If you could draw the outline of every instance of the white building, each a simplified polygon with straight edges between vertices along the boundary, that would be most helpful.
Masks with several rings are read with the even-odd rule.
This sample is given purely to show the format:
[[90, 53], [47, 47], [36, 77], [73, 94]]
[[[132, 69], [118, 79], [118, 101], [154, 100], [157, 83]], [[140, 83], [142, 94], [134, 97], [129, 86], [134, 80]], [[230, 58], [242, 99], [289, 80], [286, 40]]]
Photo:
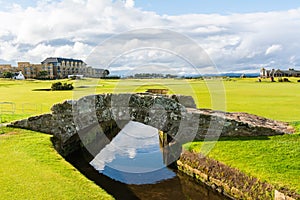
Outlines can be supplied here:
[[22, 75], [22, 71], [18, 71], [20, 72], [16, 73], [14, 77], [13, 78], [13, 79], [20, 80], [25, 80], [25, 78], [23, 74]]

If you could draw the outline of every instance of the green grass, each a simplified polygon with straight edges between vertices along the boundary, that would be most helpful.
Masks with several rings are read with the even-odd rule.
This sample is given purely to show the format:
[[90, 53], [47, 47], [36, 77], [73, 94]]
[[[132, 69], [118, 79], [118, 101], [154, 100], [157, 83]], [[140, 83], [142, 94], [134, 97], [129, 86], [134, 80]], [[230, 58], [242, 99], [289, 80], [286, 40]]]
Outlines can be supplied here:
[[[222, 162], [232, 167], [239, 169], [247, 174], [268, 182], [278, 187], [278, 188], [283, 187], [294, 190], [298, 193], [300, 193], [300, 142], [300, 133], [292, 135], [275, 136], [267, 137], [254, 137], [249, 138], [245, 137], [241, 138], [222, 138], [216, 143], [213, 149], [209, 152], [208, 156], [214, 159]], [[214, 143], [211, 141], [198, 141], [190, 143], [184, 145], [185, 148], [191, 151], [198, 152], [204, 152], [206, 147]]]
[[30, 116], [29, 114], [1, 114], [0, 119], [0, 123], [7, 123], [13, 121], [22, 119], [26, 118]]
[[0, 102], [8, 102], [13, 103], [13, 105], [7, 104], [0, 104], [1, 108], [0, 110], [4, 110], [3, 114], [13, 114], [34, 115], [42, 113], [49, 112], [51, 107], [54, 103], [60, 102], [66, 99], [72, 99], [73, 91], [34, 91], [34, 89], [42, 89], [51, 88], [51, 84], [56, 81], [38, 81], [40, 80], [31, 81], [5, 80], [1, 79], [0, 82]]
[[[10, 108], [7, 104], [1, 110], [7, 110], [1, 113], [2, 119], [9, 121], [32, 115], [49, 112], [52, 105], [67, 99], [76, 99], [82, 96], [98, 93], [144, 92], [151, 88], [164, 88], [169, 89], [170, 93], [189, 95], [195, 97], [198, 108], [209, 108], [228, 111], [251, 113], [273, 119], [291, 122], [300, 133], [300, 108], [299, 104], [300, 94], [300, 85], [295, 78], [290, 78], [291, 83], [272, 83], [265, 79], [260, 83], [255, 79], [242, 79], [236, 78], [229, 81], [211, 80], [198, 80], [158, 79], [128, 80], [105, 80], [87, 79], [74, 83], [75, 89], [71, 91], [33, 91], [37, 89], [50, 88], [53, 81], [17, 81], [0, 79], [0, 102], [11, 102], [15, 105], [13, 113], [9, 113]], [[251, 175], [267, 181], [280, 187], [287, 187], [295, 190], [300, 193], [299, 181], [300, 177], [299, 149], [300, 143], [299, 134], [262, 138], [246, 138], [226, 139], [219, 141], [211, 152], [209, 156]], [[25, 134], [6, 137], [1, 136], [1, 170], [7, 168], [8, 175], [0, 176], [0, 183], [4, 185], [9, 181], [7, 177], [14, 176], [13, 171], [24, 173], [24, 177], [32, 181], [31, 186], [32, 190], [50, 191], [56, 195], [52, 187], [56, 189], [56, 180], [47, 184], [38, 184], [30, 178], [32, 176], [43, 183], [43, 179], [54, 179], [67, 176], [67, 184], [71, 184], [62, 189], [71, 192], [75, 190], [70, 182], [76, 179], [74, 173], [81, 177], [76, 170], [63, 161], [54, 151], [49, 141], [49, 137], [41, 134], [35, 134], [31, 132], [14, 130]], [[21, 179], [13, 186], [9, 187], [1, 186], [20, 198], [25, 190], [25, 196], [29, 198], [30, 192], [23, 188], [27, 180]], [[30, 170], [24, 170], [30, 174], [25, 174], [19, 167], [26, 169], [24, 163], [37, 171], [50, 170], [48, 177], [40, 172], [32, 175]], [[32, 152], [27, 148], [34, 148], [29, 145], [44, 140], [45, 144]], [[190, 145], [191, 150], [199, 151], [204, 142], [195, 142]], [[22, 159], [25, 154], [27, 160], [35, 160], [35, 166], [31, 165]], [[28, 139], [28, 143], [18, 142], [20, 138]], [[221, 92], [225, 92], [226, 100], [222, 99]], [[16, 141], [16, 145], [9, 145], [9, 141]], [[82, 177], [83, 182], [94, 185]], [[11, 153], [17, 154], [20, 152], [21, 157], [17, 157]], [[74, 172], [73, 177], [69, 177], [68, 173]], [[2, 145], [7, 143], [4, 149]], [[35, 154], [39, 156], [37, 160]], [[10, 193], [6, 191], [7, 196]]]
[[228, 81], [224, 83], [226, 89], [227, 105], [227, 111], [240, 111], [255, 114], [269, 118], [279, 120], [291, 122], [294, 121], [299, 121], [300, 111], [299, 101], [300, 97], [300, 83], [295, 82], [298, 79], [289, 78], [293, 81], [289, 83], [283, 83], [278, 82], [272, 83], [268, 81], [259, 83], [254, 79], [247, 79], [243, 80], [239, 79], [232, 79], [235, 81]]
[[1, 192], [0, 199], [6, 200], [9, 199], [71, 199], [112, 199], [112, 197], [92, 182], [87, 179], [79, 172], [59, 155], [54, 149], [50, 140], [51, 135], [41, 134], [31, 131], [17, 129], [5, 128], [4, 130], [6, 134], [0, 136], [0, 184]]
[[296, 130], [296, 131], [300, 133], [300, 121], [295, 121], [297, 122], [292, 122], [291, 124]]
[[[278, 120], [289, 121], [287, 122], [299, 121], [300, 111], [299, 101], [300, 97], [300, 85], [294, 77], [289, 79], [293, 82], [287, 83], [271, 82], [264, 80], [260, 83], [255, 79], [252, 78], [244, 79], [235, 78], [230, 81], [208, 80], [207, 81], [197, 80], [167, 79], [152, 79], [134, 80], [130, 79], [112, 80], [107, 80], [89, 79], [77, 81], [78, 82], [63, 80], [67, 82], [74, 82], [75, 89], [72, 91], [33, 91], [36, 89], [43, 89], [50, 88], [52, 83], [57, 81], [24, 80], [26, 81], [8, 80], [0, 79], [0, 102], [13, 102], [15, 107], [13, 114], [34, 115], [49, 112], [52, 105], [59, 102], [69, 99], [76, 99], [82, 96], [98, 93], [107, 93], [112, 92], [116, 93], [127, 92], [144, 92], [150, 88], [167, 88], [173, 94], [179, 94], [190, 95], [194, 97], [199, 108], [209, 108], [237, 112], [246, 112]], [[222, 91], [225, 92], [226, 99], [222, 99]], [[78, 86], [91, 86], [88, 88], [81, 88]], [[8, 110], [13, 110], [8, 106], [6, 106]]]

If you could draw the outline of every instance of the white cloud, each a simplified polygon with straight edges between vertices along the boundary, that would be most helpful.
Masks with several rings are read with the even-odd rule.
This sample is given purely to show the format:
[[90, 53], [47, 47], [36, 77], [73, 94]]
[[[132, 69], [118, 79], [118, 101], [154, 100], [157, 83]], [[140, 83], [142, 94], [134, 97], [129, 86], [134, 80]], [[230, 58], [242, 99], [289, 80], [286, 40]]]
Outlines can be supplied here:
[[133, 8], [135, 4], [134, 0], [125, 0], [125, 7], [129, 8]]
[[268, 55], [278, 52], [282, 50], [282, 46], [280, 45], [274, 45], [270, 46], [266, 51], [265, 54]]
[[[217, 14], [196, 14], [172, 16], [165, 15], [161, 16], [153, 12], [147, 12], [134, 8], [134, 0], [119, 0], [115, 1], [107, 0], [62, 0], [57, 2], [40, 1], [35, 7], [23, 8], [16, 4], [5, 11], [0, 11], [0, 59], [13, 63], [20, 60], [28, 60], [34, 62], [40, 62], [47, 56], [64, 56], [85, 59], [96, 45], [113, 35], [140, 28], [165, 28], [188, 36], [203, 48], [217, 65], [221, 71], [250, 70], [257, 71], [258, 66], [266, 66], [273, 62], [272, 66], [286, 66], [286, 68], [300, 66], [300, 60], [293, 57], [300, 49], [300, 9], [277, 12], [221, 15]], [[128, 40], [124, 38], [112, 48], [121, 49], [126, 47], [137, 48], [142, 44], [152, 46], [150, 34], [148, 38], [132, 39]], [[168, 49], [173, 48], [172, 44], [178, 44], [174, 50], [185, 49], [191, 52], [190, 59], [199, 57], [199, 53], [191, 47], [183, 44], [170, 37], [168, 41], [164, 41], [159, 46]], [[170, 66], [175, 66], [169, 55], [160, 58], [170, 62]], [[140, 55], [139, 59], [131, 60], [135, 63], [143, 63], [144, 56]], [[129, 63], [132, 57], [122, 60]], [[148, 58], [149, 65], [153, 64]], [[131, 66], [127, 63], [122, 64], [126, 66]]]
[[38, 45], [31, 49], [22, 56], [21, 55], [22, 60], [26, 60], [30, 61], [34, 63], [38, 63], [42, 61], [44, 58], [53, 56], [60, 57], [76, 58], [84, 60], [88, 55], [89, 52], [92, 51], [92, 47], [86, 44], [84, 44], [80, 42], [76, 42], [72, 45], [64, 45], [56, 47], [42, 43]]
[[162, 156], [160, 162], [154, 163], [150, 166], [145, 165], [145, 163], [141, 163], [138, 159], [136, 160], [131, 160], [131, 163], [127, 165], [121, 165], [112, 162], [118, 157], [128, 158], [133, 159], [137, 156], [137, 152], [141, 149], [147, 150], [150, 152], [144, 153], [143, 157], [147, 157], [147, 153], [152, 154], [156, 152], [160, 154], [159, 147], [158, 129], [136, 122], [130, 121], [118, 134], [113, 140], [100, 151], [90, 163], [96, 170], [101, 171], [105, 170], [105, 166], [108, 166], [114, 169], [122, 172], [137, 173], [143, 173], [152, 172], [162, 168], [163, 167]]
[[0, 59], [7, 61], [10, 61], [16, 58], [19, 58], [20, 56], [20, 52], [18, 50], [18, 45], [13, 43], [13, 41], [2, 41], [0, 45], [0, 52], [1, 56]]

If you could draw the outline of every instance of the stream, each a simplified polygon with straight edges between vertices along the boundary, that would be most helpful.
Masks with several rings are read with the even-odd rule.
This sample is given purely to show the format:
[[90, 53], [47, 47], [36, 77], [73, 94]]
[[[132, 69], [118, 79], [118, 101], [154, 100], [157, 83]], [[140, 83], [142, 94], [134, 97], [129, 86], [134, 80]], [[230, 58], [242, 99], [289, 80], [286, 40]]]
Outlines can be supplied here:
[[136, 122], [129, 122], [94, 158], [84, 147], [68, 156], [67, 160], [83, 174], [109, 193], [116, 199], [124, 200], [128, 199], [145, 199], [149, 200], [160, 199], [181, 199], [222, 200], [228, 198], [211, 189], [202, 183], [198, 183], [190, 177], [177, 170], [166, 167], [163, 156], [162, 149], [160, 145], [158, 129]]

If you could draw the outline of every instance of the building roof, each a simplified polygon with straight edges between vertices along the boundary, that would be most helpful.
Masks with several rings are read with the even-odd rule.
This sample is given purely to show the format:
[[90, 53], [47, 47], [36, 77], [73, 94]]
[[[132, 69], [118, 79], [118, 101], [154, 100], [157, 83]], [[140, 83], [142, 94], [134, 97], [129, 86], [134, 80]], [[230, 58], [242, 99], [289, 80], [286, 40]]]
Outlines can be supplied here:
[[280, 69], [276, 70], [276, 74], [278, 71], [279, 73], [290, 74], [299, 74], [300, 72], [299, 70], [290, 69], [288, 70], [281, 70]]
[[66, 61], [73, 62], [78, 62], [85, 63], [81, 60], [69, 58], [52, 57], [49, 57], [47, 58], [43, 61], [42, 60], [42, 64], [49, 63], [61, 63], [63, 61], [68, 62]]

